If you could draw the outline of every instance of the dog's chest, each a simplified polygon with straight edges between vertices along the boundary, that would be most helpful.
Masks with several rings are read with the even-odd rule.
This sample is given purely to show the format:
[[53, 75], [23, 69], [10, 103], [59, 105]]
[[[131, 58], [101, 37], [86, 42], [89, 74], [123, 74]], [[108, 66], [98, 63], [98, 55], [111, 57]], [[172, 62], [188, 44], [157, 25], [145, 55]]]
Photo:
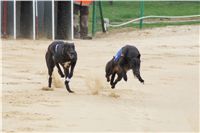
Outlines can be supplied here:
[[62, 63], [65, 68], [69, 68], [71, 63], [71, 61], [67, 61], [67, 62]]

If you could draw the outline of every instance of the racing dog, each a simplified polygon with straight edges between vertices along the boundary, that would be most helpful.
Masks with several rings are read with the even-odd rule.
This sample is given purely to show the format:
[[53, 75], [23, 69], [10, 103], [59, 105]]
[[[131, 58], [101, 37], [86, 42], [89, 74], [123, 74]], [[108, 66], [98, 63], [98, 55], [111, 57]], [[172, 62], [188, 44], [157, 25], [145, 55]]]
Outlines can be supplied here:
[[[48, 87], [51, 88], [52, 80], [52, 76], [53, 70], [55, 66], [58, 68], [58, 72], [59, 74], [62, 78], [65, 77], [65, 83], [66, 89], [67, 89], [69, 93], [73, 93], [69, 86], [69, 82], [73, 75], [73, 73], [77, 60], [77, 52], [76, 54], [74, 43], [69, 43], [61, 41], [55, 41], [51, 43], [48, 48], [45, 56], [46, 60], [46, 62], [48, 70], [49, 78], [48, 83]], [[60, 65], [61, 65], [64, 71], [64, 75], [60, 67]], [[69, 70], [70, 68], [70, 72]]]
[[[136, 76], [141, 83], [144, 83], [144, 80], [141, 78], [140, 73], [140, 56], [141, 56], [138, 50], [135, 46], [127, 45], [123, 47], [117, 52], [117, 53], [106, 65], [105, 71], [106, 73], [105, 78], [106, 76], [107, 82], [110, 82], [111, 88], [113, 88], [114, 89], [116, 84], [123, 78], [126, 82], [128, 79], [126, 74], [128, 70], [132, 70], [133, 71], [133, 75]], [[117, 73], [117, 77], [118, 76], [116, 80], [114, 82], [115, 76]], [[111, 75], [111, 80], [110, 78]]]

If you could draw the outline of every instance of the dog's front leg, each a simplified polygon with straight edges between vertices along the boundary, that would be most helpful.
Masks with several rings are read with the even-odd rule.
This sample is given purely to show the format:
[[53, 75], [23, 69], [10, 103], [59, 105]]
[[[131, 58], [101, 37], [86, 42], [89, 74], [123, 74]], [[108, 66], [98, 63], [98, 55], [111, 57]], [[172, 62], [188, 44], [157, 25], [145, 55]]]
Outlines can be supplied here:
[[58, 63], [55, 63], [57, 68], [58, 68], [58, 72], [63, 79], [64, 75]]
[[76, 60], [75, 62], [71, 62], [71, 66], [70, 71], [68, 78], [71, 79], [73, 75], [74, 69], [76, 64]]
[[107, 75], [105, 76], [107, 80], [107, 82], [110, 82], [110, 75], [109, 74], [105, 74]]
[[113, 86], [113, 84], [116, 73], [113, 73], [111, 77], [110, 85]]
[[117, 78], [111, 86], [112, 89], [114, 89], [116, 84], [118, 83], [116, 82], [118, 82], [122, 79], [123, 75], [121, 72], [120, 75], [119, 73]]
[[123, 75], [123, 78], [126, 82], [128, 79], [128, 78], [125, 70], [122, 71]]
[[69, 84], [70, 79], [68, 78], [69, 74], [69, 68], [64, 68], [65, 76], [65, 84], [66, 88], [69, 93], [75, 93], [70, 89]]

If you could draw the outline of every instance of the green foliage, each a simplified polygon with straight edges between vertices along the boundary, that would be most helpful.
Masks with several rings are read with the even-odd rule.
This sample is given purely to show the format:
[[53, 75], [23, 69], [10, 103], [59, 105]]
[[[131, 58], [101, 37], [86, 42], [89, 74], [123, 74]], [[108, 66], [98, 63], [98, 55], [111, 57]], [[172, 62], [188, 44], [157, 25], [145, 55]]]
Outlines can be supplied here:
[[[176, 16], [195, 15], [199, 15], [200, 13], [200, 2], [198, 1], [144, 1], [144, 16], [154, 15], [163, 16]], [[103, 14], [104, 18], [109, 18], [111, 24], [112, 23], [120, 23], [137, 18], [140, 16], [140, 1], [113, 1], [113, 2], [112, 6], [108, 1], [102, 1]], [[166, 23], [150, 24], [146, 24], [145, 23], [144, 28], [160, 26], [174, 25], [191, 24], [195, 24], [198, 22], [186, 22], [184, 23]], [[97, 21], [97, 31], [101, 31], [101, 25], [99, 9], [98, 4], [97, 5], [96, 9]], [[92, 5], [90, 8], [90, 26], [91, 28], [92, 18]], [[126, 26], [128, 27], [132, 26], [134, 27], [138, 25], [134, 24], [130, 24]]]

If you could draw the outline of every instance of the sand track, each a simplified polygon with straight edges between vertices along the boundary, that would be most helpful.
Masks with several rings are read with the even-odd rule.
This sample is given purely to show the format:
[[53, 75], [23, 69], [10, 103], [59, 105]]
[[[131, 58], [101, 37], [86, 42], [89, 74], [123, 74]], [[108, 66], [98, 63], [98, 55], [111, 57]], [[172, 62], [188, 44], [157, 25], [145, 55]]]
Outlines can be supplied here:
[[[9, 132], [32, 131], [44, 131], [48, 132], [69, 131], [120, 131], [186, 131], [190, 132], [199, 130], [198, 112], [199, 104], [199, 66], [200, 62], [199, 55], [199, 25], [191, 26], [169, 27], [150, 29], [139, 31], [133, 31], [113, 32], [105, 36], [88, 41], [82, 40], [74, 40], [78, 54], [78, 61], [75, 69], [74, 76], [70, 84], [72, 89], [77, 93], [69, 94], [64, 87], [63, 80], [58, 76], [56, 67], [54, 70], [54, 88], [50, 91], [46, 91], [41, 88], [46, 88], [48, 76], [44, 56], [47, 48], [51, 41], [11, 40], [2, 40], [3, 64], [3, 84], [2, 103], [3, 131]], [[106, 63], [116, 52], [121, 47], [126, 44], [133, 44], [140, 50], [142, 57], [141, 74], [145, 81], [145, 85], [140, 84], [134, 77], [131, 71], [128, 74], [128, 82], [121, 81], [117, 86], [115, 90], [111, 89], [104, 76], [104, 68]]]

